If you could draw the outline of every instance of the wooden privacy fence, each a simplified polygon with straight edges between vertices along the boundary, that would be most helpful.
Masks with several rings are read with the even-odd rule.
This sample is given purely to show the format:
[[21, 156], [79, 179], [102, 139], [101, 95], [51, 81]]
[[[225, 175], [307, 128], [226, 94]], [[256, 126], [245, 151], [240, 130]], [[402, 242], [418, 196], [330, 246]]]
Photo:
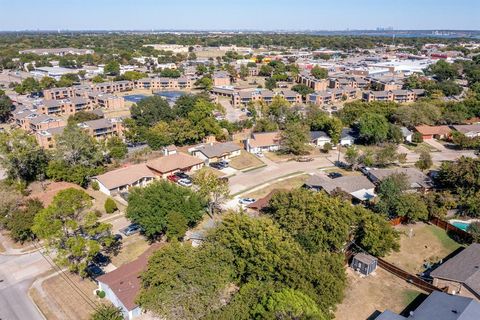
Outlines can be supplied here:
[[430, 294], [434, 291], [441, 291], [439, 292], [445, 291], [420, 278], [417, 276], [409, 273], [382, 259], [377, 257], [378, 261], [378, 266], [398, 277], [412, 284]]
[[466, 243], [472, 243], [473, 241], [471, 234], [453, 225], [448, 222], [435, 217], [430, 219], [430, 223], [439, 227], [445, 230], [450, 236], [455, 237], [456, 237], [459, 242]]

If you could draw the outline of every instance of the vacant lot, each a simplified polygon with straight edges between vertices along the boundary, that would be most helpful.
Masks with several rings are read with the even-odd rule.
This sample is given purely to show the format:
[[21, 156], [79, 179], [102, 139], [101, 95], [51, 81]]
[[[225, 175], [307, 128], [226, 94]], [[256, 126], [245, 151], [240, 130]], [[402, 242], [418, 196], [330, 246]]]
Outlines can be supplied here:
[[401, 247], [399, 252], [395, 252], [386, 257], [386, 260], [407, 271], [415, 274], [423, 271], [425, 269], [421, 266], [426, 262], [434, 262], [445, 257], [460, 247], [461, 245], [450, 238], [445, 231], [435, 226], [422, 223], [407, 225], [400, 225], [395, 228], [402, 233], [400, 243]]
[[[72, 283], [68, 282], [61, 275], [57, 275], [44, 281], [40, 289], [36, 288], [30, 289], [30, 295], [34, 301], [48, 320], [67, 319], [76, 319], [81, 320], [86, 319], [90, 319], [90, 315], [93, 311], [91, 304], [86, 302], [87, 297], [97, 303], [101, 301], [94, 295], [94, 291], [97, 287], [93, 281], [86, 279], [83, 280], [78, 276], [67, 273], [66, 274]], [[81, 294], [71, 287], [74, 286], [84, 294]]]
[[342, 303], [338, 307], [335, 313], [335, 318], [340, 320], [362, 320], [367, 319], [377, 311], [383, 312], [387, 309], [399, 313], [404, 309], [419, 295], [423, 293], [413, 286], [378, 267], [376, 272], [367, 277], [362, 277], [348, 267], [347, 272], [348, 285], [345, 292], [345, 297]]
[[252, 154], [248, 152], [241, 152], [240, 156], [235, 157], [231, 159], [229, 163], [232, 168], [239, 170], [243, 170], [245, 169], [258, 167], [264, 165], [262, 161]]
[[301, 187], [303, 185], [310, 175], [306, 174], [302, 174], [297, 176], [291, 177], [282, 178], [262, 188], [244, 195], [244, 197], [249, 197], [257, 199], [265, 196], [269, 194], [272, 190], [277, 189], [284, 189], [289, 190]]

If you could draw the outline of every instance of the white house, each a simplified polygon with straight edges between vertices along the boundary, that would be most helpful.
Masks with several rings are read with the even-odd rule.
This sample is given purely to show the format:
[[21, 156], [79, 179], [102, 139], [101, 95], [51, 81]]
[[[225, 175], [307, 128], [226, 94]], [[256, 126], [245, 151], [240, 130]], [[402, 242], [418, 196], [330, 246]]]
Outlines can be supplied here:
[[310, 143], [321, 148], [323, 148], [326, 143], [330, 143], [330, 145], [332, 141], [331, 139], [325, 132], [321, 131], [311, 131], [310, 134]]
[[355, 138], [355, 134], [354, 134], [352, 129], [348, 128], [345, 128], [341, 130], [340, 145], [345, 146], [349, 146], [354, 144]]
[[154, 173], [144, 164], [137, 164], [114, 170], [98, 176], [93, 177], [93, 181], [97, 181], [101, 192], [110, 196], [121, 192], [125, 192], [132, 187], [142, 187], [153, 181], [156, 177]]
[[193, 148], [189, 150], [193, 155], [203, 160], [207, 164], [221, 160], [227, 160], [235, 157], [241, 155], [241, 147], [233, 142], [227, 142], [223, 143], [212, 143], [200, 145]]
[[276, 151], [280, 149], [280, 144], [281, 136], [279, 130], [274, 132], [253, 133], [251, 138], [245, 140], [245, 147], [248, 152], [253, 153], [273, 151]]
[[469, 125], [452, 125], [453, 129], [465, 135], [466, 137], [471, 138], [479, 137], [480, 135], [480, 124], [471, 124]]
[[411, 143], [413, 138], [413, 132], [408, 129], [405, 127], [401, 127], [402, 136], [403, 136], [405, 142]]

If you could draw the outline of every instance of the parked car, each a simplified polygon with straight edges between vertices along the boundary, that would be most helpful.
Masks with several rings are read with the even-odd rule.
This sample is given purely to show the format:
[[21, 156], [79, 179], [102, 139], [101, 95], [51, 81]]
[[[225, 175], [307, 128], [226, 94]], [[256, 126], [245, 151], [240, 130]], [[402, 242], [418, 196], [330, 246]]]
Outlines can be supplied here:
[[180, 179], [177, 175], [173, 174], [168, 176], [167, 177], [167, 178], [169, 181], [176, 182]]
[[331, 172], [327, 174], [328, 177], [332, 179], [334, 179], [339, 178], [343, 176], [341, 173], [337, 172]]
[[113, 237], [114, 241], [116, 242], [120, 242], [123, 238], [121, 234], [115, 234]]
[[215, 163], [210, 163], [210, 165], [213, 169], [214, 168], [218, 170], [221, 170], [226, 168], [222, 163], [218, 162], [213, 162]]
[[255, 153], [256, 156], [260, 158], [263, 158], [264, 156], [265, 155], [261, 152], [259, 152]]
[[295, 160], [298, 162], [309, 162], [315, 160], [311, 157], [307, 157], [303, 156], [301, 157], [297, 157]]
[[98, 253], [93, 257], [92, 261], [99, 266], [105, 266], [109, 264], [110, 263], [110, 259], [109, 257], [102, 254], [102, 253]]
[[94, 279], [100, 276], [100, 275], [104, 274], [104, 271], [97, 265], [93, 263], [90, 263], [85, 270], [88, 275], [93, 279]]
[[132, 235], [141, 231], [141, 226], [137, 224], [132, 224], [122, 230], [121, 232], [126, 236], [128, 236]]
[[222, 160], [218, 162], [220, 165], [224, 166], [224, 168], [230, 167], [229, 166], [229, 162], [225, 160]]
[[371, 169], [371, 168], [365, 166], [361, 166], [360, 168], [359, 166], [359, 170], [365, 175], [367, 175]]
[[189, 175], [181, 171], [179, 171], [175, 173], [175, 177], [176, 176], [180, 179], [187, 179], [191, 180]]
[[253, 198], [240, 198], [239, 201], [240, 204], [244, 205], [248, 205], [255, 202], [256, 200]]
[[179, 181], [178, 179], [178, 184], [185, 187], [191, 187], [192, 185], [192, 181], [189, 179], [180, 179]]

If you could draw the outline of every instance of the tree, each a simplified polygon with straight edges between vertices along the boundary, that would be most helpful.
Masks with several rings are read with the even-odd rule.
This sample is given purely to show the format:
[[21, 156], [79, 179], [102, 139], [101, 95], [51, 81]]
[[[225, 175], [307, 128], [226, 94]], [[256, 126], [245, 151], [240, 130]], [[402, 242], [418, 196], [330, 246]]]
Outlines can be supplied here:
[[292, 86], [292, 90], [302, 95], [303, 98], [305, 99], [308, 94], [314, 93], [314, 90], [310, 87], [303, 84], [299, 84]]
[[34, 136], [28, 134], [24, 131], [19, 129], [8, 132], [4, 132], [0, 133], [0, 160], [7, 173], [9, 179], [15, 180], [18, 182], [30, 182], [35, 180], [44, 176], [48, 160], [48, 157], [44, 150], [39, 146]]
[[133, 81], [140, 80], [140, 79], [148, 77], [148, 74], [142, 72], [134, 71], [126, 71], [122, 76], [122, 78], [129, 81]]
[[92, 314], [90, 319], [93, 320], [123, 320], [124, 318], [122, 311], [118, 308], [112, 305], [108, 305], [102, 304], [101, 306], [97, 308], [93, 314]]
[[116, 202], [111, 198], [107, 198], [104, 204], [104, 208], [106, 213], [110, 214], [114, 212], [119, 209], [118, 208]]
[[92, 78], [92, 82], [95, 83], [101, 83], [105, 81], [105, 79], [100, 75], [96, 75]]
[[221, 299], [224, 292], [233, 277], [233, 269], [231, 265], [231, 255], [227, 250], [207, 244], [197, 248], [175, 242], [164, 246], [150, 257], [146, 271], [142, 275], [142, 288], [138, 297], [139, 304], [145, 309], [152, 311], [163, 319], [199, 319], [211, 312], [221, 307]]
[[301, 155], [308, 154], [309, 150], [308, 142], [310, 134], [308, 126], [301, 123], [292, 121], [288, 123], [284, 129], [281, 134], [281, 143], [282, 151], [286, 153], [290, 153], [296, 155]]
[[467, 230], [471, 235], [473, 239], [474, 242], [479, 243], [480, 243], [480, 222], [474, 222], [470, 223], [467, 229]]
[[424, 171], [430, 168], [433, 164], [433, 162], [430, 153], [427, 151], [423, 150], [420, 154], [420, 158], [419, 159], [415, 164], [416, 167], [423, 171]]
[[10, 231], [10, 235], [12, 239], [16, 241], [23, 242], [34, 239], [34, 235], [31, 229], [32, 228], [35, 215], [44, 208], [42, 204], [38, 199], [28, 199], [25, 204], [15, 210], [11, 211], [13, 212], [7, 216], [4, 223], [6, 228]]
[[360, 155], [359, 151], [358, 150], [355, 146], [348, 146], [345, 153], [345, 160], [352, 168], [353, 171], [359, 163]]
[[226, 179], [222, 179], [218, 178], [215, 174], [209, 171], [205, 170], [200, 170], [196, 175], [193, 182], [198, 188], [197, 192], [208, 201], [208, 210], [210, 215], [212, 215], [216, 212], [221, 209], [221, 205], [230, 198], [230, 194], [228, 182]]
[[72, 122], [75, 123], [79, 123], [94, 120], [100, 119], [101, 117], [96, 114], [92, 112], [84, 111], [80, 111], [68, 117], [68, 123]]
[[202, 217], [205, 211], [205, 202], [201, 196], [191, 190], [166, 181], [161, 181], [152, 183], [143, 188], [137, 188], [131, 189], [126, 215], [132, 221], [141, 225], [144, 230], [146, 236], [150, 238], [155, 238], [168, 231], [167, 216], [169, 213], [174, 211], [182, 214], [188, 222], [188, 227], [193, 227]]
[[388, 136], [389, 130], [389, 124], [386, 118], [379, 114], [370, 113], [366, 113], [360, 117], [358, 127], [359, 125], [359, 129], [360, 137], [367, 143], [377, 143], [381, 142], [386, 141]]
[[117, 61], [113, 60], [104, 65], [104, 73], [108, 75], [115, 76], [119, 75], [120, 73], [120, 63]]
[[204, 91], [208, 91], [212, 89], [213, 85], [213, 81], [210, 76], [204, 76], [198, 80], [197, 81], [195, 84], [200, 88], [206, 90]]
[[441, 82], [447, 80], [455, 80], [458, 76], [458, 69], [456, 65], [454, 64], [449, 63], [444, 60], [439, 60], [438, 62], [429, 66], [425, 71], [426, 74], [435, 76], [436, 79]]
[[274, 78], [270, 77], [271, 78], [267, 78], [265, 82], [265, 87], [266, 89], [271, 90], [275, 89], [277, 86], [277, 82]]
[[393, 229], [389, 222], [385, 220], [382, 216], [372, 213], [366, 209], [359, 207], [358, 206], [357, 211], [360, 216], [360, 220], [357, 234], [355, 236], [357, 243], [370, 253], [376, 256], [382, 257], [387, 255], [392, 251], [398, 251], [400, 247], [399, 244], [400, 237], [397, 231]]
[[247, 66], [243, 64], [240, 67], [239, 74], [240, 78], [244, 80], [248, 77], [249, 73], [249, 70]]
[[176, 240], [182, 240], [185, 234], [188, 229], [188, 221], [184, 215], [175, 211], [171, 211], [166, 215], [167, 227], [166, 236], [169, 241]]
[[259, 72], [259, 76], [268, 77], [270, 77], [272, 75], [273, 71], [273, 67], [272, 67], [269, 65], [262, 65], [260, 68]]
[[[173, 127], [164, 121], [160, 121], [154, 126], [149, 129], [146, 134], [146, 140], [149, 146], [154, 150], [158, 150], [166, 146], [170, 145], [174, 142], [173, 131], [172, 133]], [[184, 129], [186, 127], [181, 127]]]
[[31, 229], [37, 237], [45, 242], [47, 249], [56, 251], [55, 262], [61, 266], [68, 267], [69, 270], [84, 276], [86, 267], [96, 254], [101, 250], [103, 246], [108, 247], [114, 242], [110, 234], [111, 225], [98, 222], [98, 218], [94, 212], [87, 212], [92, 204], [89, 196], [84, 191], [73, 188], [68, 188], [57, 193], [52, 202], [48, 207], [40, 211], [34, 218], [34, 223]]
[[416, 221], [420, 220], [427, 221], [429, 215], [428, 208], [424, 201], [420, 195], [412, 193], [405, 193], [400, 196], [395, 206], [395, 213], [397, 216], [404, 217], [408, 219], [408, 221]]
[[304, 189], [299, 189], [288, 192], [279, 192], [274, 195], [269, 203], [268, 208], [264, 211], [288, 233], [293, 235], [294, 239], [304, 247], [308, 252], [329, 251], [341, 250], [348, 237], [352, 218], [351, 213], [351, 205], [337, 198], [330, 197], [325, 192], [315, 192]]
[[4, 122], [8, 121], [11, 116], [13, 108], [13, 104], [9, 97], [3, 94], [0, 94], [0, 123], [4, 123]]
[[128, 151], [127, 145], [120, 138], [116, 136], [109, 138], [106, 142], [106, 147], [110, 156], [114, 159], [117, 160], [123, 159], [127, 155]]
[[399, 156], [397, 152], [397, 146], [393, 144], [390, 143], [385, 145], [381, 148], [377, 149], [374, 154], [374, 159], [375, 165], [381, 167], [385, 167], [393, 163], [398, 160]]
[[169, 105], [167, 101], [163, 98], [159, 96], [153, 96], [142, 99], [131, 107], [131, 116], [139, 126], [150, 127], [154, 125], [160, 121], [170, 121], [174, 119], [174, 115], [172, 109]]
[[443, 162], [435, 180], [441, 187], [455, 190], [476, 191], [480, 190], [480, 159], [476, 158], [471, 158], [463, 156], [455, 162]]
[[317, 79], [326, 79], [328, 76], [328, 70], [325, 69], [318, 66], [316, 66], [312, 68], [311, 71], [312, 76], [316, 78]]

